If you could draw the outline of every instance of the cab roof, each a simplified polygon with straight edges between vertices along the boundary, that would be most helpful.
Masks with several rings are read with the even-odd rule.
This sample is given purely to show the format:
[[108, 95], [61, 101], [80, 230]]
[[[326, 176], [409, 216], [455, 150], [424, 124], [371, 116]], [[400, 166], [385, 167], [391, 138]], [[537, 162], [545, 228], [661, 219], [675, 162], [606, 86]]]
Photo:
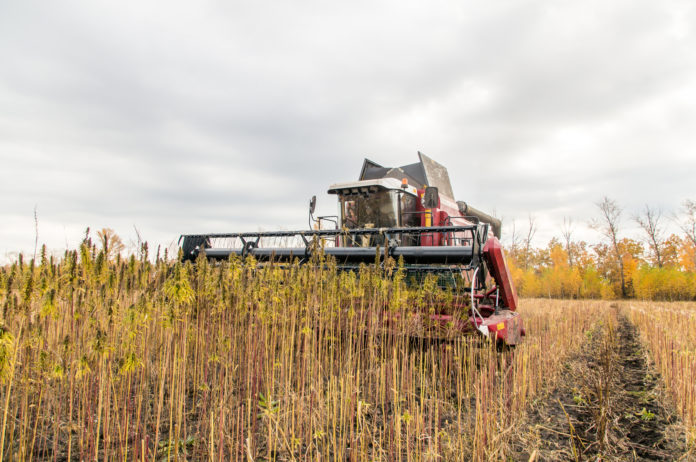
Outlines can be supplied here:
[[418, 188], [424, 188], [427, 186], [433, 186], [438, 188], [439, 193], [452, 199], [454, 199], [450, 180], [447, 169], [442, 165], [420, 152], [418, 152], [419, 162], [398, 167], [384, 167], [368, 159], [365, 159], [363, 165], [360, 175], [359, 180], [371, 180], [383, 178], [393, 178], [399, 181], [403, 178], [407, 178], [410, 185], [414, 185]]
[[368, 194], [366, 193], [388, 190], [400, 190], [415, 196], [417, 195], [417, 191], [415, 187], [409, 184], [406, 188], [402, 188], [402, 182], [394, 178], [381, 178], [379, 179], [374, 179], [334, 184], [329, 187], [328, 194], [335, 194], [345, 195], [358, 194]]

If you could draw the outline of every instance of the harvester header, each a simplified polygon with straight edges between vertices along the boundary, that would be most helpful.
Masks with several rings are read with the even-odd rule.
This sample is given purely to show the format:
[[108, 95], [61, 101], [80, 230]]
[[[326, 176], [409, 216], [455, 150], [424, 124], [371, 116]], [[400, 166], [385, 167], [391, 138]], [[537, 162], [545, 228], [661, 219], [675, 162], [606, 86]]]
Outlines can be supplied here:
[[443, 166], [419, 152], [419, 162], [390, 169], [365, 158], [358, 181], [333, 184], [328, 188], [328, 194], [336, 194], [338, 201], [338, 215], [314, 217], [315, 197], [310, 203], [310, 224], [314, 229], [294, 231], [194, 234], [181, 236], [183, 260], [192, 260], [203, 254], [210, 259], [224, 260], [234, 256], [242, 258], [251, 257], [261, 262], [316, 262], [320, 253], [335, 260], [338, 269], [355, 270], [361, 265], [383, 264], [387, 257], [402, 261], [407, 272], [416, 276], [429, 273], [446, 273], [457, 276], [455, 284], [443, 285], [443, 290], [454, 290], [454, 306], [443, 307], [443, 311], [451, 314], [434, 313], [431, 317], [433, 322], [459, 326], [460, 334], [475, 332], [508, 345], [515, 345], [525, 333], [517, 310], [517, 297], [500, 243], [501, 221], [465, 203], [454, 199], [447, 169]]

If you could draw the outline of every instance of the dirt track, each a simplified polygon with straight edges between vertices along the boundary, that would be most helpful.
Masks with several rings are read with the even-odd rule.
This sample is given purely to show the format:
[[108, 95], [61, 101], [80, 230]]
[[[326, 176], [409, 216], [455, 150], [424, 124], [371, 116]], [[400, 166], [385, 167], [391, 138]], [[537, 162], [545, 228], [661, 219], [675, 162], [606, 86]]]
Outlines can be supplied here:
[[683, 429], [661, 386], [660, 378], [650, 366], [635, 327], [618, 311], [610, 323], [601, 325], [587, 335], [587, 340], [580, 353], [573, 357], [566, 365], [561, 384], [535, 406], [527, 417], [523, 430], [512, 446], [517, 450], [515, 460], [601, 460], [634, 461], [639, 460], [696, 461], [696, 454], [687, 451]]

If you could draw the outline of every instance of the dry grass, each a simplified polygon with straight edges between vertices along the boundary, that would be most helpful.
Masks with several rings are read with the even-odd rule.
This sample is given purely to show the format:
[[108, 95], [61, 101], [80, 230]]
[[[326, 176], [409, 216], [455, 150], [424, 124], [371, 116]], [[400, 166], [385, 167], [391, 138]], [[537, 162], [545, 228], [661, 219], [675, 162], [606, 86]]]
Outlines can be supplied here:
[[[407, 287], [400, 276], [390, 277], [365, 269], [358, 275], [307, 266], [280, 269], [235, 261], [214, 266], [201, 259], [195, 266], [132, 259], [112, 262], [87, 245], [58, 262], [45, 261], [35, 266], [19, 262], [0, 271], [0, 302], [3, 326], [0, 338], [0, 402], [3, 407], [1, 457], [8, 460], [89, 459], [169, 460], [175, 458], [221, 460], [485, 460], [506, 458], [509, 438], [530, 400], [559, 379], [564, 359], [583, 344], [586, 332], [609, 312], [607, 303], [523, 300], [521, 308], [528, 334], [523, 345], [504, 353], [469, 336], [448, 342], [428, 342], [408, 336], [408, 313], [429, 311], [449, 297], [428, 284], [416, 289]], [[382, 314], [400, 313], [389, 330], [382, 329]]]
[[678, 412], [688, 429], [689, 438], [692, 445], [696, 442], [696, 303], [689, 302], [660, 303], [656, 302], [625, 302], [623, 307], [632, 323], [638, 327], [644, 342], [649, 347], [650, 355], [661, 375]]

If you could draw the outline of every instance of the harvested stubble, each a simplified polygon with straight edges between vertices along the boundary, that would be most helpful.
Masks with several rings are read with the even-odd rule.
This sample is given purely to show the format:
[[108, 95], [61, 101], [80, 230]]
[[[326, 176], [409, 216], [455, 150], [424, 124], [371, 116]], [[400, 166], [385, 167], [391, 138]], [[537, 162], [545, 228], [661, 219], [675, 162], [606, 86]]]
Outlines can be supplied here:
[[[582, 344], [583, 334], [608, 311], [602, 302], [524, 301], [521, 307], [528, 333], [524, 344], [505, 353], [469, 337], [443, 343], [418, 340], [408, 335], [407, 314], [415, 310], [426, 312], [449, 297], [430, 280], [417, 289], [406, 287], [402, 273], [389, 277], [364, 268], [358, 275], [307, 265], [283, 269], [235, 260], [214, 266], [202, 259], [193, 266], [159, 260], [156, 264], [136, 259], [107, 261], [103, 254], [86, 245], [57, 262], [44, 260], [39, 266], [16, 263], [0, 271], [0, 302], [3, 309], [3, 330], [0, 355], [3, 412], [1, 458], [13, 460], [42, 459], [112, 459], [159, 460], [180, 457], [216, 460], [350, 460], [497, 459], [505, 457], [506, 441], [529, 400], [558, 379], [560, 366], [567, 354]], [[384, 332], [377, 315], [386, 311], [397, 312], [401, 321]]]
[[645, 302], [625, 302], [623, 306], [631, 322], [637, 326], [654, 362], [664, 381], [666, 387], [687, 429], [691, 446], [696, 444], [696, 303], [681, 302], [667, 303]]

